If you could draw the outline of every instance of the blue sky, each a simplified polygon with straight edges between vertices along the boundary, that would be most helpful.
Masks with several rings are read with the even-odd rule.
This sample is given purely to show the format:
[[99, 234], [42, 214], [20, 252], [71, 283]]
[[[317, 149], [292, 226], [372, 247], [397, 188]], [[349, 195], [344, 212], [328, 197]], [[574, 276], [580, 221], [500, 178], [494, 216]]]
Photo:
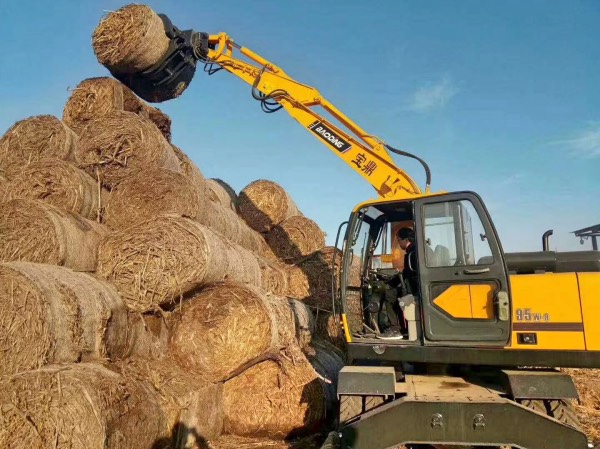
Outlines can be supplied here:
[[[589, 241], [582, 246], [570, 232], [600, 222], [600, 1], [398, 1], [314, 0], [296, 1], [271, 0], [202, 2], [194, 0], [147, 2], [154, 10], [168, 14], [177, 26], [215, 33], [222, 31], [281, 67], [300, 82], [311, 85], [367, 131], [395, 146], [426, 158], [433, 172], [432, 190], [477, 190], [488, 206], [506, 251], [539, 250], [543, 231], [553, 228], [552, 249], [575, 250], [592, 248]], [[334, 241], [338, 224], [346, 219], [355, 204], [376, 196], [371, 187], [283, 111], [267, 115], [251, 97], [249, 86], [224, 71], [211, 77], [199, 72], [184, 97], [159, 106], [173, 119], [173, 142], [189, 154], [206, 176], [223, 178], [238, 191], [254, 179], [265, 178], [278, 182], [289, 192], [302, 210], [327, 232], [329, 245]], [[125, 2], [109, 0], [55, 0], [51, 2], [2, 0], [3, 24], [0, 118], [2, 132], [21, 118], [46, 112], [60, 117], [71, 88], [84, 78], [108, 74], [96, 61], [91, 46], [91, 34], [103, 13], [123, 6]], [[421, 168], [410, 160], [396, 159], [398, 164], [421, 184], [425, 181]]]

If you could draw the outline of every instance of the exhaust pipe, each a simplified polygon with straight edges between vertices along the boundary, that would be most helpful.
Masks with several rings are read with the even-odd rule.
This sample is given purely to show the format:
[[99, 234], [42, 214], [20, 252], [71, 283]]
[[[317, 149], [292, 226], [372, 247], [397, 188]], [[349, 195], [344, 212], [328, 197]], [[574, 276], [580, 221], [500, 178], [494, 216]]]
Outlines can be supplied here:
[[553, 230], [548, 230], [543, 234], [542, 239], [543, 252], [544, 251], [549, 251], [549, 238], [552, 234], [553, 236]]

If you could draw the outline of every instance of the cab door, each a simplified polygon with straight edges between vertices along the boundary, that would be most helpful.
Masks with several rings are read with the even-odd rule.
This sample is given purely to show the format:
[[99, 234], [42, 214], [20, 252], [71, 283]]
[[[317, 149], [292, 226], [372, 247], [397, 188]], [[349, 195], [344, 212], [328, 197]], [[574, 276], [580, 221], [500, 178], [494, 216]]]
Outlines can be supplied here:
[[510, 341], [510, 288], [503, 254], [497, 235], [485, 206], [479, 196], [471, 192], [461, 192], [417, 200], [414, 204], [420, 290], [420, 302], [422, 310], [424, 343], [430, 345], [460, 344], [482, 346], [504, 346]]

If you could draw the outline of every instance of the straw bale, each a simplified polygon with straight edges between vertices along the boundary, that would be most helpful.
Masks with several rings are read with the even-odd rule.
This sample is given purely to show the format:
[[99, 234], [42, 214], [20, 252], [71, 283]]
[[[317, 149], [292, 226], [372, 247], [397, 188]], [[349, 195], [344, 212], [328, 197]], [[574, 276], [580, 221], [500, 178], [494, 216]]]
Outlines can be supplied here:
[[78, 271], [94, 271], [96, 268], [98, 249], [101, 241], [108, 232], [106, 227], [98, 223], [83, 218], [71, 212], [65, 211], [55, 206], [37, 200], [15, 199], [0, 204], [0, 234], [2, 238], [0, 242], [0, 261], [6, 262], [13, 261], [24, 261], [44, 263], [68, 267]]
[[337, 402], [337, 393], [338, 375], [344, 364], [344, 358], [339, 349], [327, 341], [315, 338], [309, 347], [304, 350], [309, 361], [317, 373], [326, 380], [324, 386], [328, 407], [328, 412], [332, 417], [336, 411], [334, 406]]
[[263, 291], [277, 295], [284, 296], [288, 293], [288, 280], [287, 269], [282, 263], [259, 256], [258, 261], [261, 271], [261, 287]]
[[276, 226], [268, 233], [265, 236], [266, 241], [276, 255], [282, 260], [292, 262], [296, 261], [313, 253], [322, 249], [325, 245], [325, 235], [314, 221], [302, 216], [296, 215], [286, 219]]
[[205, 186], [207, 181], [199, 169], [189, 157], [178, 147], [172, 144], [171, 146], [177, 157], [179, 161], [180, 171], [187, 177], [195, 184]]
[[207, 186], [209, 190], [209, 197], [211, 201], [221, 204], [223, 206], [227, 207], [236, 212], [237, 212], [236, 201], [237, 203], [237, 195], [234, 190], [229, 184], [222, 180], [217, 178], [207, 179]]
[[128, 356], [132, 356], [142, 358], [149, 360], [159, 359], [165, 356], [168, 352], [169, 330], [165, 318], [162, 314], [145, 314], [130, 312], [128, 313], [127, 352]]
[[56, 117], [49, 115], [38, 115], [17, 122], [8, 130], [0, 140], [0, 165], [7, 173], [7, 178], [11, 179], [10, 172], [28, 164], [43, 158], [55, 158], [65, 160], [73, 160], [77, 141], [77, 137], [73, 131]]
[[309, 307], [304, 303], [295, 299], [289, 298], [288, 300], [294, 316], [296, 333], [296, 338], [300, 347], [304, 348], [311, 342], [316, 330], [316, 322], [313, 314]]
[[130, 310], [141, 312], [152, 311], [161, 306], [169, 306], [181, 301], [183, 295], [200, 286], [228, 279], [234, 281], [260, 286], [260, 271], [256, 256], [239, 246], [231, 243], [206, 227], [189, 219], [171, 215], [164, 215], [124, 230], [111, 233], [103, 242], [99, 250], [98, 274], [112, 282], [118, 289]]
[[589, 440], [596, 443], [600, 442], [600, 369], [563, 369], [564, 372], [572, 377], [574, 381], [581, 400], [573, 405], [575, 411], [583, 429]]
[[319, 310], [316, 314], [316, 336], [325, 341], [329, 342], [339, 349], [344, 350], [345, 348], [345, 339], [342, 327], [338, 316], [326, 311]]
[[23, 198], [43, 201], [91, 220], [97, 220], [99, 216], [101, 207], [101, 190], [96, 181], [87, 174], [69, 162], [57, 159], [43, 159], [23, 167], [6, 186], [7, 194], [10, 198]]
[[318, 375], [304, 356], [293, 362], [284, 359], [280, 365], [271, 359], [251, 367], [238, 376], [226, 382], [224, 388], [224, 432], [244, 436], [280, 438], [309, 433], [318, 429], [325, 417], [325, 400], [323, 388]]
[[240, 192], [237, 202], [237, 207], [240, 214], [248, 224], [251, 227], [258, 232], [264, 233], [267, 232], [287, 218], [296, 215], [300, 215], [298, 208], [286, 191], [278, 184], [274, 182], [266, 180], [258, 180], [251, 183]]
[[127, 177], [140, 170], [152, 167], [160, 167], [180, 173], [180, 164], [170, 145], [153, 123], [131, 112], [118, 111], [89, 122], [80, 135], [80, 139], [76, 154], [78, 164], [95, 178], [99, 176], [104, 185], [111, 188]]
[[114, 188], [108, 198], [104, 214], [105, 224], [114, 229], [123, 229], [163, 214], [174, 214], [196, 219], [205, 213], [207, 200], [206, 191], [203, 186], [194, 184], [183, 174], [160, 168], [150, 168], [140, 171], [125, 179]]
[[156, 393], [167, 424], [166, 430], [170, 437], [170, 449], [182, 449], [194, 447], [194, 440], [198, 437], [205, 440], [217, 438], [221, 433], [223, 425], [223, 406], [222, 401], [223, 385], [218, 383], [210, 383], [195, 374], [190, 373], [180, 367], [170, 358], [165, 358], [158, 360], [147, 360], [136, 357], [124, 361], [117, 364], [117, 369], [125, 378], [144, 383]]
[[0, 374], [11, 374], [25, 370], [38, 368], [46, 364], [96, 359], [117, 359], [125, 356], [127, 351], [127, 316], [125, 307], [114, 287], [87, 274], [74, 272], [67, 268], [23, 262], [0, 263]]
[[271, 253], [268, 249], [268, 245], [262, 236], [251, 228], [231, 209], [218, 203], [207, 201], [205, 209], [205, 213], [198, 217], [198, 221], [220, 234], [233, 243], [240, 245], [248, 250], [268, 258], [272, 258]]
[[211, 285], [194, 294], [172, 315], [170, 352], [180, 365], [191, 371], [201, 373], [213, 381], [222, 381], [234, 375], [246, 366], [270, 354], [277, 355], [281, 349], [294, 342], [295, 334], [293, 318], [287, 301], [278, 297], [272, 297], [265, 295], [256, 288], [230, 282]]
[[[334, 247], [328, 246], [294, 265], [287, 266], [288, 278], [288, 296], [300, 299], [312, 307], [325, 310], [332, 310], [332, 275], [335, 275], [336, 285], [339, 281], [339, 276], [342, 260], [340, 251]], [[355, 258], [351, 266], [347, 281], [349, 286], [360, 287], [360, 272], [359, 259]]]
[[145, 70], [158, 62], [168, 49], [169, 39], [165, 33], [163, 23], [156, 13], [150, 7], [143, 5], [127, 5], [116, 11], [110, 13], [102, 19], [93, 34], [92, 40], [94, 51], [99, 62], [116, 73], [133, 73]]
[[171, 142], [171, 120], [169, 116], [157, 108], [146, 105], [145, 109], [148, 116], [149, 120], [153, 122], [161, 132], [167, 141]]
[[315, 434], [304, 437], [288, 440], [275, 440], [267, 438], [246, 437], [242, 437], [234, 435], [222, 435], [218, 440], [210, 441], [209, 445], [210, 449], [316, 449], [321, 447], [326, 436], [319, 434]]
[[99, 449], [147, 449], [153, 447], [153, 442], [160, 438], [165, 427], [164, 420], [155, 394], [141, 383], [128, 381], [117, 373], [98, 364], [80, 363], [68, 365], [55, 365], [17, 374], [0, 380], [0, 416], [3, 422], [0, 426], [0, 447], [7, 448]]
[[5, 201], [8, 199], [7, 188], [7, 183], [8, 183], [7, 179], [3, 176], [3, 172], [0, 171], [0, 202]]

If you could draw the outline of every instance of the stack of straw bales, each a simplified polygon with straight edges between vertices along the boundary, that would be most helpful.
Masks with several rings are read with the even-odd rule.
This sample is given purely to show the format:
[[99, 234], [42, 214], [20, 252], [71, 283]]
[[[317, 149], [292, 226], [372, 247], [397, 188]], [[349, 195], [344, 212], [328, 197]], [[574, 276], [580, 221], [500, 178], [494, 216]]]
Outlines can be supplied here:
[[[109, 448], [200, 448], [226, 434], [230, 438], [259, 437], [275, 440], [322, 430], [328, 419], [336, 396], [331, 393], [341, 360], [336, 349], [319, 338], [315, 310], [329, 311], [331, 262], [322, 230], [302, 213], [282, 187], [266, 179], [253, 182], [238, 194], [222, 179], [206, 179], [189, 157], [171, 142], [170, 119], [159, 110], [148, 105], [118, 81], [110, 78], [90, 78], [80, 83], [67, 101], [62, 120], [50, 115], [31, 117], [14, 124], [0, 140], [0, 375], [0, 447]], [[131, 5], [107, 16], [94, 33], [94, 48], [99, 59], [117, 74], [148, 67], [160, 45], [145, 49], [134, 40], [153, 35], [158, 18], [147, 6]], [[327, 260], [316, 267], [314, 260]]]

